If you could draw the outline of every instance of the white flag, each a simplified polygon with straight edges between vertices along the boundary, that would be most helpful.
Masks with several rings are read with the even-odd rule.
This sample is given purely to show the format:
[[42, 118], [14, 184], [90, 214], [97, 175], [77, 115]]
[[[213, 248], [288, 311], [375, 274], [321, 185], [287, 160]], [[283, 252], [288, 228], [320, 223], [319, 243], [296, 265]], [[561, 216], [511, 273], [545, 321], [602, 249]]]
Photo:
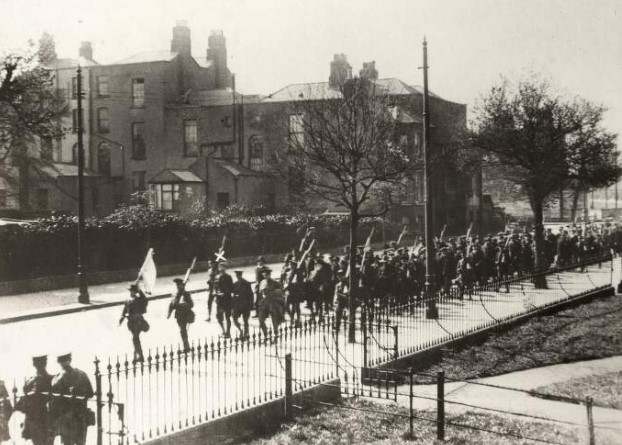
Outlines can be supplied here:
[[154, 289], [157, 276], [157, 272], [155, 264], [153, 258], [153, 248], [150, 248], [147, 253], [145, 260], [140, 270], [139, 275], [139, 279], [142, 278], [143, 283], [146, 294], [152, 294]]

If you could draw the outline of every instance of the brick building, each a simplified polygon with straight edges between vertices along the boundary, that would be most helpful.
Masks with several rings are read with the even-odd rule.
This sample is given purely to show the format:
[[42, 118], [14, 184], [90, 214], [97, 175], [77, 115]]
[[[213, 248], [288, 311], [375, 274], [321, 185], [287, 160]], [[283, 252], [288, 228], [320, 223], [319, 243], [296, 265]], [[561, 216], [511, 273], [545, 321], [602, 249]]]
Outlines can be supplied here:
[[[227, 65], [226, 37], [219, 31], [211, 32], [206, 47], [205, 58], [192, 56], [191, 31], [183, 21], [173, 28], [170, 50], [140, 53], [111, 64], [102, 65], [93, 60], [93, 49], [87, 41], [81, 45], [79, 59], [58, 59], [55, 64], [56, 86], [65, 93], [72, 111], [62, 123], [75, 129], [62, 140], [53, 142], [53, 167], [40, 168], [49, 175], [47, 188], [54, 191], [54, 197], [49, 199], [46, 208], [75, 212], [77, 208], [75, 197], [77, 169], [75, 78], [77, 65], [81, 65], [84, 82], [84, 143], [86, 159], [86, 211], [87, 215], [111, 213], [118, 204], [128, 201], [132, 191], [148, 191], [154, 208], [185, 214], [198, 207], [217, 209], [236, 203], [251, 207], [261, 205], [271, 210], [280, 210], [290, 204], [290, 189], [272, 172], [274, 154], [283, 142], [275, 126], [293, 126], [289, 131], [296, 131], [296, 122], [290, 111], [302, 94], [312, 89], [318, 93], [318, 100], [339, 95], [337, 85], [352, 76], [352, 69], [344, 55], [336, 55], [330, 66], [328, 82], [289, 85], [266, 97], [239, 94], [235, 87], [235, 79]], [[481, 221], [481, 182], [478, 175], [466, 177], [446, 167], [434, 172], [434, 227], [448, 226], [447, 233], [461, 233], [472, 220], [477, 224]], [[395, 78], [379, 79], [374, 62], [365, 63], [359, 75], [374, 81], [394, 99], [394, 112], [401, 141], [420, 153], [422, 146], [422, 90]], [[443, 150], [455, 140], [456, 129], [465, 127], [466, 106], [431, 95], [431, 145], [433, 150]], [[423, 228], [423, 173], [416, 171], [413, 183], [392, 200], [397, 203], [387, 217], [397, 223], [410, 225], [415, 232]], [[325, 203], [316, 203], [316, 211], [343, 212]]]

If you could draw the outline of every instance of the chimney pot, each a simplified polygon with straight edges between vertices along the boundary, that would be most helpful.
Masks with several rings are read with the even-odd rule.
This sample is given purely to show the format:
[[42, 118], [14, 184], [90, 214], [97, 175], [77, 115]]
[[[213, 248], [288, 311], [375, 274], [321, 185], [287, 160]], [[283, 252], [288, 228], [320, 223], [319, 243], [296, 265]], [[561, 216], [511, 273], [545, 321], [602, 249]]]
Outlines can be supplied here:
[[93, 50], [91, 42], [87, 41], [82, 41], [79, 50], [79, 56], [84, 58], [88, 60], [93, 60]]

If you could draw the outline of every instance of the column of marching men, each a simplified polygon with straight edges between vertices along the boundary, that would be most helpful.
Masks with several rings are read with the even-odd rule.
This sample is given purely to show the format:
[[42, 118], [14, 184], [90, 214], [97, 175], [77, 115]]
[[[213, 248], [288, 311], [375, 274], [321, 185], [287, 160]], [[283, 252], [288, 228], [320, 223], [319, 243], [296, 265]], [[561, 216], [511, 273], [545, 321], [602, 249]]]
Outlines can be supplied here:
[[[244, 278], [242, 270], [234, 270], [235, 280], [228, 272], [223, 246], [209, 263], [207, 286], [207, 322], [211, 322], [213, 307], [224, 338], [231, 338], [231, 325], [235, 325], [239, 340], [249, 339], [249, 320], [253, 315], [257, 320], [265, 337], [270, 332], [266, 322], [270, 317], [272, 332], [276, 332], [282, 323], [289, 322], [293, 328], [301, 325], [304, 307], [306, 316], [322, 321], [327, 313], [334, 312], [334, 329], [338, 332], [349, 308], [349, 248], [344, 246], [343, 255], [323, 254], [316, 248], [312, 229], [306, 233], [299, 247], [286, 255], [281, 270], [276, 272], [267, 266], [264, 257], [258, 258], [252, 282]], [[52, 443], [54, 437], [59, 435], [63, 444], [84, 444], [87, 426], [93, 423], [92, 411], [86, 407], [86, 399], [93, 396], [93, 390], [87, 374], [71, 366], [71, 354], [65, 354], [57, 358], [63, 370], [54, 378], [45, 371], [47, 360], [45, 356], [32, 358], [37, 374], [27, 381], [19, 404], [12, 408], [5, 385], [0, 381], [0, 399], [5, 401], [0, 408], [0, 441], [8, 439], [8, 419], [13, 408], [23, 412], [26, 417], [22, 437], [31, 439], [35, 445]], [[490, 284], [509, 293], [508, 280], [513, 277], [534, 272], [535, 254], [534, 232], [505, 230], [494, 236], [470, 236], [470, 229], [465, 236], [435, 238], [434, 276], [437, 299], [471, 299], [474, 286]], [[366, 246], [358, 246], [355, 254], [358, 279], [353, 309], [364, 307], [372, 319], [375, 311], [396, 304], [422, 304], [425, 285], [425, 246], [417, 239], [411, 248], [401, 246], [398, 241], [389, 242], [380, 253], [372, 253], [369, 238]], [[618, 255], [622, 250], [622, 232], [616, 224], [562, 226], [556, 234], [550, 229], [545, 230], [542, 255], [546, 264], [561, 267], [613, 251]], [[135, 363], [145, 361], [139, 336], [150, 329], [144, 317], [147, 311], [147, 298], [138, 280], [129, 286], [129, 296], [123, 307], [120, 324], [125, 320], [132, 337]], [[194, 266], [194, 260], [184, 279], [175, 278], [176, 291], [169, 302], [168, 316], [174, 315], [185, 351], [190, 350], [187, 326], [195, 321], [193, 298], [185, 287]], [[80, 398], [48, 398], [41, 394], [48, 392]]]

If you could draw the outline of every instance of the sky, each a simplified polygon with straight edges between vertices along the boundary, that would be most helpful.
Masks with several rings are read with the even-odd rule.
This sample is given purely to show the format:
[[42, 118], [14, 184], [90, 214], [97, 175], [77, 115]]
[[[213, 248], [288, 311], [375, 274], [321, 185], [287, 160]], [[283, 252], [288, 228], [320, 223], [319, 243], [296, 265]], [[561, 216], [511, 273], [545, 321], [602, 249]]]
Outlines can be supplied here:
[[43, 30], [55, 35], [58, 57], [76, 57], [81, 40], [92, 41], [95, 59], [101, 63], [111, 63], [143, 51], [169, 49], [173, 26], [177, 20], [186, 20], [191, 29], [193, 56], [202, 58], [206, 56], [207, 38], [211, 29], [222, 29], [227, 39], [230, 70], [235, 72], [238, 89], [245, 93], [269, 94], [291, 83], [327, 81], [329, 73], [329, 64], [335, 53], [345, 53], [357, 74], [364, 61], [374, 61], [381, 77], [397, 77], [410, 84], [421, 85], [421, 43], [424, 36], [428, 39], [431, 90], [449, 100], [467, 104], [471, 111], [480, 96], [503, 76], [511, 78], [538, 73], [549, 78], [558, 89], [569, 96], [580, 96], [609, 107], [604, 124], [609, 130], [622, 134], [622, 0], [280, 0], [0, 0], [0, 52], [26, 47], [28, 38], [37, 41]]

